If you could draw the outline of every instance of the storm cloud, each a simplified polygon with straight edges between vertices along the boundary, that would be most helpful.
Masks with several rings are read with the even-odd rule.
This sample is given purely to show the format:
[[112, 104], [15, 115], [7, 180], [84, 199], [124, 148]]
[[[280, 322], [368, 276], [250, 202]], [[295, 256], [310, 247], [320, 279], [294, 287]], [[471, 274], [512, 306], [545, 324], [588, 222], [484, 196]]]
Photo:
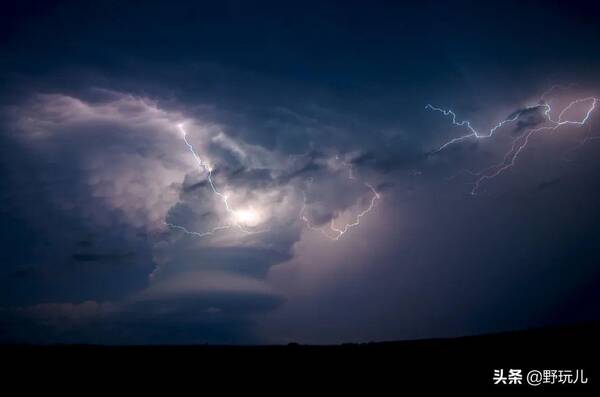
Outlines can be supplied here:
[[[292, 341], [323, 343], [461, 335], [598, 318], [598, 200], [597, 111], [584, 126], [568, 125], [551, 133], [535, 134], [512, 168], [485, 182], [471, 195], [478, 171], [502, 162], [515, 139], [543, 124], [547, 103], [559, 110], [575, 99], [600, 96], [597, 72], [600, 58], [590, 45], [598, 40], [597, 8], [588, 2], [565, 6], [557, 3], [503, 1], [490, 8], [467, 2], [422, 2], [410, 4], [313, 2], [292, 4], [223, 2], [148, 2], [140, 6], [100, 1], [89, 7], [77, 2], [24, 2], [7, 5], [1, 36], [0, 169], [3, 226], [0, 235], [0, 338], [1, 342], [68, 343], [286, 343]], [[427, 103], [451, 110], [478, 130], [488, 131], [503, 120], [517, 118], [490, 139], [468, 139], [439, 150], [448, 141], [469, 132], [443, 115], [426, 109]], [[573, 108], [568, 117], [580, 120], [586, 106]]]

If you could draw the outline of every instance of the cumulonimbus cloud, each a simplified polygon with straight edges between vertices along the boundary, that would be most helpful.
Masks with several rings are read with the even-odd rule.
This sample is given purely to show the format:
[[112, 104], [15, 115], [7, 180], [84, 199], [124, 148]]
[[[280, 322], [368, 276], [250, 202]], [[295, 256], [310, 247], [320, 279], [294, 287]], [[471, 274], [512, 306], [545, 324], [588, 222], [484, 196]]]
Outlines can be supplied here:
[[[110, 240], [121, 240], [121, 252], [72, 252], [69, 257], [80, 266], [107, 267], [108, 258], [121, 258], [112, 265], [115, 272], [123, 271], [129, 262], [148, 258], [148, 253], [139, 256], [139, 250], [149, 250], [153, 271], [146, 274], [146, 287], [123, 294], [123, 298], [110, 300], [84, 293], [79, 303], [47, 298], [43, 305], [19, 306], [8, 314], [17, 318], [57, 325], [63, 320], [77, 328], [100, 322], [123, 321], [123, 316], [146, 322], [162, 318], [167, 322], [185, 319], [184, 312], [197, 311], [210, 315], [227, 316], [229, 312], [250, 313], [275, 307], [282, 302], [282, 296], [264, 283], [269, 267], [291, 259], [293, 246], [303, 231], [315, 232], [307, 228], [300, 215], [310, 218], [311, 228], [328, 228], [332, 219], [347, 223], [371, 201], [372, 192], [356, 181], [349, 161], [341, 154], [315, 151], [293, 156], [244, 141], [243, 136], [228, 133], [227, 127], [146, 98], [107, 90], [93, 90], [85, 95], [76, 96], [59, 93], [32, 95], [27, 101], [6, 109], [12, 138], [32, 159], [32, 166], [40, 176], [32, 194], [43, 194], [43, 201], [51, 203], [56, 210], [80, 221], [91, 234]], [[208, 238], [199, 238], [167, 225], [180, 225], [182, 229], [202, 232], [231, 222], [232, 211], [254, 209], [259, 215], [255, 233], [227, 229]], [[209, 165], [214, 185], [212, 190], [207, 177], [208, 169], [200, 167], [186, 143]], [[140, 234], [147, 236], [148, 246], [134, 245], [124, 236]], [[157, 307], [171, 307], [171, 316], [157, 315]], [[94, 246], [96, 237], [90, 237], [85, 247]], [[102, 261], [81, 261], [81, 258], [106, 258]], [[57, 230], [56, 240], [68, 240], [58, 235], [69, 231]], [[51, 283], [53, 271], [47, 271], [46, 281]], [[227, 207], [217, 191], [228, 198]], [[180, 126], [184, 124], [186, 133], [184, 141]]]

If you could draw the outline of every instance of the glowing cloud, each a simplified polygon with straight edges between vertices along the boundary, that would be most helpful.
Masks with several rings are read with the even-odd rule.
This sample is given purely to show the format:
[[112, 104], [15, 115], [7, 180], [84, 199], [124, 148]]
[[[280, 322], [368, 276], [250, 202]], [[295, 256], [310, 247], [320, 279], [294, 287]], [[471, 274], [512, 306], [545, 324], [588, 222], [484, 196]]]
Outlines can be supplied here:
[[[179, 123], [175, 126], [180, 132], [187, 147], [199, 169], [206, 173], [208, 182], [211, 190], [223, 204], [223, 207], [228, 214], [228, 223], [216, 226], [211, 229], [201, 232], [191, 231], [181, 225], [165, 222], [167, 226], [193, 236], [200, 237], [210, 236], [219, 231], [236, 228], [247, 234], [261, 233], [270, 229], [260, 227], [269, 218], [266, 209], [246, 204], [240, 208], [234, 208], [230, 201], [230, 195], [218, 189], [213, 179], [213, 168], [207, 160], [202, 159], [188, 139], [188, 134], [183, 123]], [[304, 198], [298, 219], [303, 222], [311, 229], [320, 231], [323, 235], [332, 240], [338, 240], [351, 229], [359, 225], [361, 218], [373, 210], [376, 201], [380, 199], [380, 195], [370, 183], [362, 182], [365, 187], [369, 189], [372, 194], [368, 206], [355, 215], [351, 221], [339, 226], [335, 224], [341, 219], [339, 212], [330, 219], [328, 230], [313, 225], [305, 213], [306, 207], [306, 193], [302, 192]], [[355, 181], [352, 165], [346, 162], [341, 161], [337, 155], [330, 163], [337, 167], [348, 170], [348, 179]], [[218, 137], [220, 141], [226, 141], [230, 147], [235, 143], [221, 133]], [[235, 145], [236, 153], [243, 153], [242, 149]]]

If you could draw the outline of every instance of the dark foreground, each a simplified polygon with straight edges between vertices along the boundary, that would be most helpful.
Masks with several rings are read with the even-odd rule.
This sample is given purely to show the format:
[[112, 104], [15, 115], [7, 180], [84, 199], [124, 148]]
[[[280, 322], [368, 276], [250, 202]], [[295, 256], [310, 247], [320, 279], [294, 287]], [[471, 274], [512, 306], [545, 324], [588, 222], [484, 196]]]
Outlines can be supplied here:
[[[165, 388], [175, 396], [178, 389], [194, 387], [199, 395], [206, 394], [205, 386], [216, 387], [224, 391], [232, 387], [263, 390], [274, 389], [284, 394], [294, 391], [363, 391], [369, 394], [400, 394], [407, 389], [421, 388], [452, 389], [487, 389], [501, 392], [532, 391], [564, 392], [569, 395], [595, 394], [600, 378], [598, 338], [600, 322], [581, 325], [558, 327], [463, 338], [323, 346], [288, 345], [284, 346], [90, 346], [71, 345], [37, 346], [1, 346], [0, 351], [3, 364], [2, 379], [19, 383], [21, 387], [64, 388], [83, 383], [86, 391], [124, 381], [139, 390]], [[528, 385], [525, 376], [531, 370], [582, 370], [588, 380], [587, 384], [554, 384]], [[522, 369], [523, 385], [493, 385], [494, 369], [503, 369], [506, 375], [510, 369]]]

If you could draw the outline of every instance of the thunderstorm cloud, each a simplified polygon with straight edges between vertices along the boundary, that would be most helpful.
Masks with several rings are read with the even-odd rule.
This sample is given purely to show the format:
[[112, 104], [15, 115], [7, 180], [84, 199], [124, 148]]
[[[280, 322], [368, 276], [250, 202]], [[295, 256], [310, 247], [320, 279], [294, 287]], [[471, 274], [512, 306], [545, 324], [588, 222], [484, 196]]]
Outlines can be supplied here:
[[[0, 188], [2, 223], [0, 241], [0, 342], [67, 343], [329, 343], [461, 335], [600, 318], [598, 286], [600, 225], [596, 209], [600, 197], [598, 108], [600, 55], [588, 45], [600, 39], [596, 7], [587, 3], [571, 7], [545, 2], [503, 2], [493, 9], [468, 2], [341, 4], [325, 2], [282, 4], [167, 2], [136, 5], [24, 2], [7, 6], [0, 42]], [[445, 143], [470, 133], [446, 114], [425, 108], [429, 104], [449, 110], [481, 132], [510, 119], [488, 139], [468, 137], [444, 147]], [[552, 120], [586, 120], [529, 135], [532, 130], [553, 126]]]

